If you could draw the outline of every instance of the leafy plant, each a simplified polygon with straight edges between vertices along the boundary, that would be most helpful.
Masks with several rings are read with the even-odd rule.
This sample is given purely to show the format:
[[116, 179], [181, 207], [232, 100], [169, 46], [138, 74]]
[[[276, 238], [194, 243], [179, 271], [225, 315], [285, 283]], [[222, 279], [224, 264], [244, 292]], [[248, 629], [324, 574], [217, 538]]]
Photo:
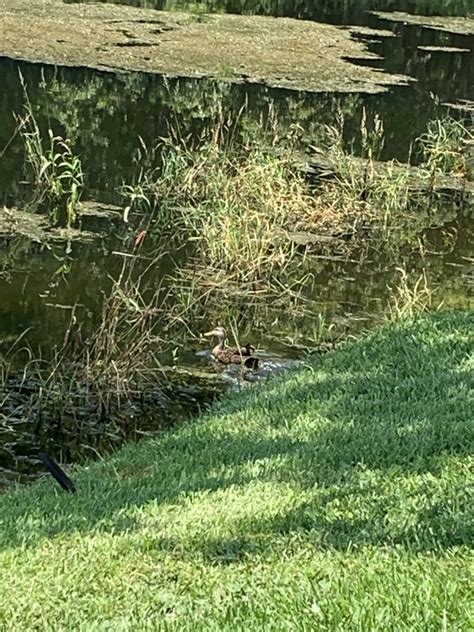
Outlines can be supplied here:
[[80, 158], [74, 154], [69, 140], [57, 135], [49, 128], [45, 139], [35, 118], [32, 105], [29, 99], [24, 81], [20, 74], [23, 87], [25, 100], [25, 115], [19, 118], [20, 135], [23, 140], [25, 152], [25, 160], [29, 170], [29, 182], [32, 186], [32, 204], [33, 208], [47, 213], [52, 223], [70, 228], [77, 222], [81, 196], [84, 186], [84, 178]]

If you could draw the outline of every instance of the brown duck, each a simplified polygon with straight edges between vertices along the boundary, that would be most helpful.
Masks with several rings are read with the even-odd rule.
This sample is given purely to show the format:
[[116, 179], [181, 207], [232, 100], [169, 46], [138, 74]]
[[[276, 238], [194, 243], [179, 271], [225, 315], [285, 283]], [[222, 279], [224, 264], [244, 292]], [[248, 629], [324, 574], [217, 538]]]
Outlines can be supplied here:
[[204, 336], [214, 336], [218, 338], [218, 343], [212, 350], [213, 357], [219, 362], [223, 364], [240, 364], [248, 368], [258, 369], [259, 359], [251, 354], [255, 351], [255, 347], [249, 343], [242, 347], [226, 347], [227, 333], [224, 327], [218, 325], [216, 328], [204, 334]]

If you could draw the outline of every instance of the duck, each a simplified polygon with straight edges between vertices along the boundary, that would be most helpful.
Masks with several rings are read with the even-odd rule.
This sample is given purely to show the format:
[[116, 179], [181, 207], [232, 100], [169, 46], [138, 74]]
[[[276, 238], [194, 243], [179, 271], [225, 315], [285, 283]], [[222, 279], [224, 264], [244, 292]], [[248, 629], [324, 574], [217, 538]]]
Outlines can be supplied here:
[[246, 368], [257, 369], [259, 364], [259, 359], [252, 354], [255, 352], [255, 347], [249, 343], [241, 347], [226, 347], [227, 333], [226, 329], [220, 325], [203, 335], [209, 337], [215, 336], [218, 340], [218, 344], [213, 348], [211, 353], [216, 361], [226, 365], [233, 364], [244, 365]]

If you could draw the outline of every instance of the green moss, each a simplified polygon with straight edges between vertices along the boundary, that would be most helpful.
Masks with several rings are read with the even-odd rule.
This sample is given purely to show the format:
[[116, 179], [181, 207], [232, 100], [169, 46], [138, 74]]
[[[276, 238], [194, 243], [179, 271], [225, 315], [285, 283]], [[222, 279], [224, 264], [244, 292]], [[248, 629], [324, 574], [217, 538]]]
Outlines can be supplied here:
[[395, 630], [468, 629], [472, 624], [472, 503], [474, 427], [472, 423], [473, 313], [448, 312], [385, 327], [370, 336], [308, 363], [306, 368], [270, 380], [268, 384], [225, 399], [204, 416], [154, 440], [128, 446], [103, 462], [73, 472], [79, 492], [73, 497], [57, 491], [51, 479], [3, 494], [0, 521], [0, 629], [137, 629], [275, 630], [306, 629]]

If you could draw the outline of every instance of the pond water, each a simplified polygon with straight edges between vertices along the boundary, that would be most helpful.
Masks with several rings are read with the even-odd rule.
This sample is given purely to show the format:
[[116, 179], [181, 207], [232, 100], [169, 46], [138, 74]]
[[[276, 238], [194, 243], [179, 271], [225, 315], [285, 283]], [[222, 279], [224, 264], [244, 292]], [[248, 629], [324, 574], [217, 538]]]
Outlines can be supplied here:
[[382, 11], [405, 11], [413, 14], [428, 15], [450, 15], [465, 16], [472, 12], [472, 6], [469, 0], [325, 0], [317, 2], [309, 0], [148, 0], [105, 0], [121, 4], [167, 11], [204, 12], [213, 12], [256, 15], [271, 15], [277, 17], [288, 17], [340, 24], [366, 24], [369, 19], [367, 12], [377, 10]]
[[[364, 109], [370, 119], [376, 112], [384, 120], [385, 140], [382, 159], [406, 160], [413, 140], [426, 130], [427, 121], [447, 114], [446, 102], [474, 98], [472, 67], [472, 37], [451, 35], [420, 27], [384, 22], [365, 11], [371, 9], [467, 15], [469, 1], [437, 2], [368, 1], [338, 2], [185, 2], [162, 0], [135, 0], [128, 4], [166, 10], [221, 11], [280, 15], [346, 24], [358, 24], [392, 29], [398, 37], [368, 41], [368, 48], [382, 56], [375, 64], [381, 68], [413, 77], [416, 82], [380, 95], [305, 94], [273, 89], [261, 85], [241, 86], [204, 80], [170, 80], [138, 74], [110, 74], [81, 69], [54, 68], [2, 59], [0, 63], [3, 90], [0, 96], [0, 204], [20, 205], [26, 193], [21, 174], [24, 158], [20, 141], [14, 134], [16, 123], [14, 115], [22, 112], [24, 97], [18, 74], [21, 70], [41, 130], [49, 127], [71, 139], [83, 163], [88, 197], [112, 203], [121, 203], [116, 187], [133, 180], [138, 166], [131, 160], [140, 144], [139, 137], [147, 144], [168, 133], [169, 124], [178, 125], [182, 134], [198, 134], [215, 114], [215, 105], [234, 118], [245, 102], [249, 116], [259, 120], [273, 103], [282, 130], [297, 122], [305, 131], [305, 142], [317, 145], [323, 125], [334, 124], [338, 112], [344, 112], [346, 145], [360, 148], [360, 125]], [[423, 255], [418, 248], [403, 251], [396, 262], [375, 257], [361, 261], [342, 257], [313, 259], [308, 265], [312, 280], [306, 290], [308, 306], [303, 312], [290, 310], [287, 303], [239, 307], [236, 320], [243, 339], [250, 335], [258, 347], [269, 354], [262, 377], [275, 367], [291, 366], [324, 330], [339, 335], [368, 327], [385, 314], [393, 288], [400, 284], [400, 269], [405, 269], [413, 281], [424, 273], [436, 305], [472, 307], [472, 244], [474, 229], [471, 206], [460, 211], [447, 200], [446, 223], [441, 229], [426, 231]], [[71, 317], [71, 306], [77, 305], [86, 332], [94, 329], [104, 296], [121, 270], [123, 255], [140, 226], [127, 227], [119, 220], [95, 218], [83, 223], [101, 235], [91, 242], [39, 244], [15, 235], [3, 241], [0, 256], [0, 352], [4, 354], [18, 335], [27, 330], [26, 341], [45, 356], [62, 341]], [[164, 366], [175, 366], [166, 395], [169, 406], [159, 406], [147, 425], [133, 429], [108, 442], [98, 433], [87, 436], [87, 445], [57, 427], [45, 434], [29, 421], [14, 414], [15, 424], [0, 415], [0, 487], [16, 480], [26, 480], [39, 470], [34, 457], [42, 447], [67, 460], [78, 460], [148, 431], [155, 431], [197, 410], [235, 379], [216, 373], [199, 335], [222, 317], [214, 305], [207, 314], [203, 309], [188, 317], [186, 325], [167, 335], [173, 340], [159, 352]], [[169, 277], [186, 255], [155, 244], [167, 251], [151, 278], [152, 285], [172, 286]], [[418, 46], [448, 46], [471, 50], [470, 54], [421, 51]]]

